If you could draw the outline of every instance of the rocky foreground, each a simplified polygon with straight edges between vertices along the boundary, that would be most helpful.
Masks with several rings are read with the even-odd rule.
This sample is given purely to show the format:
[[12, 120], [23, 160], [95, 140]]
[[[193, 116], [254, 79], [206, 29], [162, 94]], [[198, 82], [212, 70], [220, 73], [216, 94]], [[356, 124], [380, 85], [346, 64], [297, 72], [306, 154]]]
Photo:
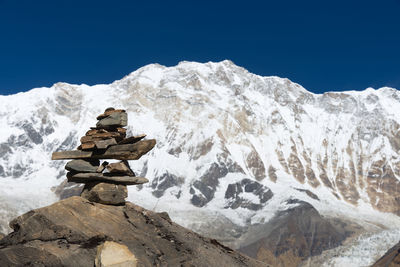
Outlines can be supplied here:
[[0, 240], [0, 266], [110, 266], [114, 264], [126, 264], [117, 266], [269, 266], [243, 255], [221, 244], [215, 240], [203, 237], [172, 222], [167, 213], [156, 213], [128, 202], [120, 206], [107, 205], [91, 202], [81, 197], [76, 196], [58, 202], [49, 206], [31, 211], [11, 221], [10, 225], [14, 231]]
[[400, 266], [400, 242], [397, 244], [385, 253], [372, 267], [391, 267]]

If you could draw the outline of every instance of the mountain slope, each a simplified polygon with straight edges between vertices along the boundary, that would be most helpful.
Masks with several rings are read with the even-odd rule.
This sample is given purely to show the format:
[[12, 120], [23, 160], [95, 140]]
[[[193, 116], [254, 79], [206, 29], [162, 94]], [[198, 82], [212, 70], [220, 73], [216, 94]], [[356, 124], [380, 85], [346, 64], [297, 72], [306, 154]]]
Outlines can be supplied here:
[[130, 191], [129, 200], [147, 208], [167, 211], [175, 221], [198, 232], [213, 236], [237, 248], [247, 243], [242, 237], [253, 226], [267, 223], [279, 213], [297, 206], [292, 200], [304, 201], [312, 205], [322, 216], [356, 221], [367, 230], [399, 227], [400, 126], [400, 92], [391, 88], [386, 88], [334, 93], [314, 94], [287, 79], [256, 76], [228, 61], [216, 63], [183, 62], [172, 68], [154, 64], [146, 66], [109, 85], [73, 85], [59, 83], [49, 88], [41, 88], [10, 96], [0, 96], [0, 122], [2, 126], [0, 132], [0, 188], [6, 218], [33, 208], [54, 202], [58, 197], [50, 190], [64, 180], [64, 162], [50, 162], [50, 152], [74, 148], [86, 129], [95, 124], [94, 117], [109, 106], [126, 109], [129, 115], [128, 127], [131, 134], [147, 133], [148, 137], [157, 139], [157, 147], [147, 156], [131, 164], [135, 172], [150, 179], [149, 184]]

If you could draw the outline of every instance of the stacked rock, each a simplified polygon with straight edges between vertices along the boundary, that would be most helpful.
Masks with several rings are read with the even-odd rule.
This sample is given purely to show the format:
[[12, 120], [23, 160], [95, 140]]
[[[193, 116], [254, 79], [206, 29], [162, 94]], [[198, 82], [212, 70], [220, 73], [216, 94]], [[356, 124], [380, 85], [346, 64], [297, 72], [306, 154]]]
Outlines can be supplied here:
[[[73, 159], [67, 163], [65, 167], [68, 171], [67, 178], [69, 182], [84, 183], [85, 185], [82, 191], [81, 196], [93, 202], [112, 205], [123, 205], [127, 196], [127, 185], [136, 185], [149, 182], [146, 178], [140, 177], [136, 177], [134, 172], [131, 169], [127, 160], [136, 160], [151, 150], [157, 142], [153, 139], [147, 140], [141, 140], [147, 135], [143, 134], [126, 138], [126, 129], [122, 127], [127, 126], [127, 113], [121, 109], [107, 108], [104, 113], [98, 116], [96, 127], [91, 127], [89, 131], [80, 139], [81, 143], [77, 150], [55, 152], [51, 155], [53, 160], [58, 160]], [[112, 163], [105, 161], [100, 164], [100, 159], [113, 159], [120, 160], [120, 162]]]

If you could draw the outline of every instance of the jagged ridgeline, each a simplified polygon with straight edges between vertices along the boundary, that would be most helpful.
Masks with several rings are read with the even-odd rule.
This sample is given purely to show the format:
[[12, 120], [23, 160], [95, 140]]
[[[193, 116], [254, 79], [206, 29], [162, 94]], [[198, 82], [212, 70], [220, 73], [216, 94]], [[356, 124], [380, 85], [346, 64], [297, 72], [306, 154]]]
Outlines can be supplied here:
[[[127, 196], [127, 185], [136, 185], [147, 183], [148, 179], [141, 177], [137, 177], [131, 169], [127, 160], [136, 160], [148, 152], [156, 145], [156, 139], [142, 140], [147, 136], [144, 134], [136, 136], [126, 137], [126, 128], [128, 121], [127, 112], [122, 109], [107, 108], [104, 113], [99, 115], [97, 119], [96, 127], [91, 127], [81, 139], [81, 143], [76, 150], [70, 151], [60, 151], [52, 153], [52, 160], [59, 160], [72, 159], [66, 164], [65, 169], [69, 171], [66, 176], [69, 182], [81, 183], [85, 184], [81, 196], [93, 202], [112, 205], [119, 205], [124, 204]], [[100, 159], [111, 159], [120, 160], [120, 162], [110, 163], [106, 161], [100, 162]]]

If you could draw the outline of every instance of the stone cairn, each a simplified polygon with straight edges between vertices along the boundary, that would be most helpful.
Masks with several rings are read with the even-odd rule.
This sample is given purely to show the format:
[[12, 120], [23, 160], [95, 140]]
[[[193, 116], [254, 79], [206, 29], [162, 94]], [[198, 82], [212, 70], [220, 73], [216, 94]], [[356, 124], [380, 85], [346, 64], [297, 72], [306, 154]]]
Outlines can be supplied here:
[[[126, 137], [126, 129], [122, 127], [127, 126], [127, 113], [121, 109], [107, 108], [104, 113], [98, 116], [96, 127], [91, 127], [80, 140], [81, 144], [76, 150], [55, 152], [52, 155], [52, 160], [58, 160], [73, 159], [66, 164], [65, 169], [69, 171], [67, 175], [68, 182], [84, 183], [85, 185], [80, 196], [94, 202], [111, 205], [123, 205], [127, 196], [127, 185], [136, 185], [147, 183], [148, 179], [141, 177], [136, 177], [129, 165], [127, 160], [136, 160], [148, 152], [155, 146], [156, 142], [154, 139], [146, 140], [141, 140], [147, 135], [143, 134], [138, 136]], [[121, 161], [116, 163], [109, 163], [105, 161], [100, 164], [100, 159], [115, 159]]]

